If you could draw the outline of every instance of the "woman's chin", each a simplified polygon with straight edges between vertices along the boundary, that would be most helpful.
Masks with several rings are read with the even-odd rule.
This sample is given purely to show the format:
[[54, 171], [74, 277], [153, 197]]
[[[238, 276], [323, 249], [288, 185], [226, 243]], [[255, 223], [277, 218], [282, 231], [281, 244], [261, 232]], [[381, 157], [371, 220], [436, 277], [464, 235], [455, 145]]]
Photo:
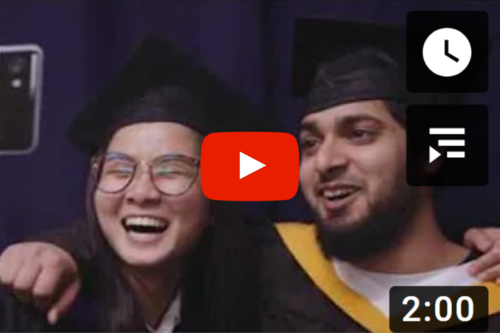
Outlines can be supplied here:
[[123, 262], [129, 266], [133, 267], [150, 268], [161, 266], [168, 262], [173, 260], [175, 253], [170, 245], [163, 243], [156, 246], [135, 246], [127, 245], [115, 250]]
[[121, 260], [127, 265], [131, 267], [142, 268], [153, 268], [160, 267], [164, 265], [171, 260], [171, 256], [169, 253], [160, 255], [158, 254], [144, 251], [141, 253], [128, 253], [120, 255]]

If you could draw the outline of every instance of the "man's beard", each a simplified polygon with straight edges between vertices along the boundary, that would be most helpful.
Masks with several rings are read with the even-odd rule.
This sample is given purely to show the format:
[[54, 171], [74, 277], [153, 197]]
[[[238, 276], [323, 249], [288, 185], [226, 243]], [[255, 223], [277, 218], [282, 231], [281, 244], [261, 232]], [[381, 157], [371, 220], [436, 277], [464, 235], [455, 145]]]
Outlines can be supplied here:
[[356, 221], [352, 228], [335, 227], [329, 226], [324, 222], [316, 221], [317, 229], [317, 237], [321, 247], [327, 256], [354, 263], [358, 262], [385, 251], [396, 245], [402, 235], [409, 227], [411, 218], [415, 213], [419, 200], [419, 196], [416, 189], [406, 186], [402, 187], [398, 190], [394, 191], [394, 197], [379, 208], [370, 207], [369, 216], [360, 221]]

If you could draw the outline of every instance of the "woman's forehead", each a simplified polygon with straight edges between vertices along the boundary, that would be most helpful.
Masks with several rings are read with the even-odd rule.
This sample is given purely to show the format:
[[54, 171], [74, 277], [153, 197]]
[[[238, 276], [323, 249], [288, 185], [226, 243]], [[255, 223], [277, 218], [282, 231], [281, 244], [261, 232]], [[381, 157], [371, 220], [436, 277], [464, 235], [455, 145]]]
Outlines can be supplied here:
[[153, 123], [139, 123], [123, 127], [116, 131], [111, 140], [107, 150], [112, 151], [125, 153], [131, 156], [140, 158], [147, 157], [154, 157], [165, 154], [179, 154], [198, 155], [201, 148], [202, 136], [198, 133], [186, 126], [180, 124], [168, 122], [155, 122]]

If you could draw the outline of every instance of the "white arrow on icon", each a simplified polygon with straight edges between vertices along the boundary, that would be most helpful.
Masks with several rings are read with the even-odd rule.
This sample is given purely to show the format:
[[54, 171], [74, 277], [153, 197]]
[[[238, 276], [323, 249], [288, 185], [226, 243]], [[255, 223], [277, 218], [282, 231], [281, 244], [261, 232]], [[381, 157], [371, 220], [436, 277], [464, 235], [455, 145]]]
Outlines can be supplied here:
[[241, 152], [240, 153], [240, 179], [241, 179], [258, 170], [266, 166], [266, 165], [256, 160]]
[[440, 153], [436, 150], [430, 146], [429, 147], [429, 163], [431, 163], [440, 156], [441, 156], [441, 153]]

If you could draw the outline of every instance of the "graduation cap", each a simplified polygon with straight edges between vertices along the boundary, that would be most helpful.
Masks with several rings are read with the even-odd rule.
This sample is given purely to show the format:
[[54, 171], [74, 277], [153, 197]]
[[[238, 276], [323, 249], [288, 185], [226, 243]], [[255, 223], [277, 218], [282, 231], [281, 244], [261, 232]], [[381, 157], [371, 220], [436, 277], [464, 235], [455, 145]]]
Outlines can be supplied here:
[[441, 94], [409, 93], [406, 88], [406, 47], [405, 43], [406, 33], [403, 27], [320, 19], [301, 19], [296, 21], [294, 41], [292, 78], [293, 96], [307, 97], [306, 114], [319, 111], [345, 103], [363, 100], [382, 99], [394, 102], [397, 107], [391, 108], [396, 118], [404, 122], [406, 106], [410, 104], [448, 104], [458, 103], [461, 95], [457, 94]]
[[272, 125], [259, 118], [250, 101], [242, 94], [232, 89], [220, 79], [190, 58], [183, 54], [168, 40], [155, 36], [151, 36], [141, 43], [131, 56], [123, 69], [111, 83], [90, 103], [80, 112], [70, 127], [69, 136], [72, 142], [87, 153], [93, 154], [106, 145], [115, 131], [121, 127], [135, 123], [161, 121], [175, 122], [187, 126], [204, 135], [214, 132], [231, 131], [262, 131], [271, 130]]

